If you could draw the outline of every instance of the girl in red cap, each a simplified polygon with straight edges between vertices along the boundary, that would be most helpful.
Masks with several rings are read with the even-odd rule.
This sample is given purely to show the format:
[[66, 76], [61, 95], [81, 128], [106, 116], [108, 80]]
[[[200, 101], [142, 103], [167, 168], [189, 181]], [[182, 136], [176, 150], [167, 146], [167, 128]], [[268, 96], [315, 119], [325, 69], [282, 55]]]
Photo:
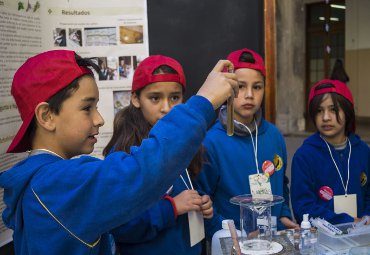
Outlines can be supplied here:
[[355, 133], [355, 120], [354, 103], [351, 92], [345, 84], [338, 80], [322, 80], [311, 89], [308, 102], [308, 108], [311, 119], [317, 128], [317, 132], [306, 139], [294, 155], [292, 163], [292, 177], [291, 192], [293, 210], [297, 220], [302, 222], [303, 214], [307, 213], [313, 218], [320, 217], [334, 224], [358, 221], [362, 217], [370, 214], [370, 186], [368, 181], [370, 168], [370, 149]]
[[[196, 177], [201, 169], [201, 149], [187, 168], [183, 170], [178, 178], [164, 195], [162, 200], [145, 212], [126, 224], [112, 231], [119, 248], [121, 255], [128, 254], [159, 254], [198, 255], [202, 252], [200, 242], [191, 247], [189, 229], [188, 212], [195, 211], [200, 211], [204, 218], [211, 218], [213, 214], [212, 203], [208, 195], [201, 195], [192, 187], [192, 179]], [[174, 107], [183, 102], [183, 96], [186, 85], [185, 76], [181, 65], [174, 59], [160, 55], [155, 55], [144, 59], [139, 65], [134, 73], [131, 102], [129, 106], [117, 113], [115, 119], [113, 136], [104, 151], [104, 156], [113, 151], [124, 151], [129, 152], [130, 148], [145, 143], [151, 129], [157, 122], [163, 122], [162, 118]], [[171, 165], [173, 160], [169, 158], [167, 164]], [[180, 142], [177, 146], [182, 146]]]

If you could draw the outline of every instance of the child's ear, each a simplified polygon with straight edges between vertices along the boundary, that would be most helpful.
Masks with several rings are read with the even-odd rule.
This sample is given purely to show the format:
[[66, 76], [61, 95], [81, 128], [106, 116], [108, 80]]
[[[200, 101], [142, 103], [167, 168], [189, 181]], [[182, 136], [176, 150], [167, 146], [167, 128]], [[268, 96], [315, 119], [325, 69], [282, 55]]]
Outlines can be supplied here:
[[38, 123], [38, 124], [44, 128], [49, 131], [53, 131], [55, 128], [54, 116], [52, 112], [50, 110], [49, 104], [45, 102], [42, 102], [38, 104], [35, 109], [35, 116]]
[[135, 106], [133, 107], [140, 108], [140, 101], [136, 93], [132, 93], [131, 98], [131, 103]]

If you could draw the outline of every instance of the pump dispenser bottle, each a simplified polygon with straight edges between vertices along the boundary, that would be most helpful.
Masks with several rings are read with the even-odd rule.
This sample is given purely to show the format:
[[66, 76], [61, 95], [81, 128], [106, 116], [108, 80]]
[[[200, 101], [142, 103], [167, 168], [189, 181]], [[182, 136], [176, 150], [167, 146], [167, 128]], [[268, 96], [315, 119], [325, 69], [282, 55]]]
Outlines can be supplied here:
[[311, 233], [310, 228], [311, 230], [311, 224], [308, 219], [309, 218], [309, 214], [304, 214], [303, 216], [303, 220], [301, 223], [300, 243], [299, 247], [300, 249], [300, 253], [305, 255], [312, 254], [313, 254], [314, 251], [313, 246], [311, 243]]

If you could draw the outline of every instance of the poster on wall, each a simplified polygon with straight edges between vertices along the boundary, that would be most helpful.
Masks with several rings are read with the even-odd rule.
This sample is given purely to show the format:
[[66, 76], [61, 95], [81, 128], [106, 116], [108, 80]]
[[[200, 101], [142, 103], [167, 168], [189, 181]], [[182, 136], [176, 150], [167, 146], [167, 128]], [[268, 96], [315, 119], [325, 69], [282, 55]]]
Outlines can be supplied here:
[[[10, 93], [12, 78], [15, 72], [26, 59], [34, 55], [47, 50], [64, 49], [73, 50], [83, 57], [90, 57], [100, 66], [101, 71], [95, 75], [100, 92], [99, 110], [105, 121], [104, 126], [100, 128], [100, 133], [92, 155], [102, 158], [102, 151], [112, 135], [114, 115], [129, 103], [130, 97], [130, 91], [133, 73], [140, 61], [149, 54], [147, 11], [146, 0], [108, 0], [104, 1], [82, 0], [0, 0], [0, 142], [0, 172], [4, 171], [27, 156], [27, 153], [13, 154], [6, 154], [7, 149], [21, 124], [21, 119], [18, 113], [17, 107]], [[12, 231], [7, 229], [0, 218], [0, 247], [12, 240]], [[2, 199], [4, 190], [0, 188], [0, 214], [5, 206]]]

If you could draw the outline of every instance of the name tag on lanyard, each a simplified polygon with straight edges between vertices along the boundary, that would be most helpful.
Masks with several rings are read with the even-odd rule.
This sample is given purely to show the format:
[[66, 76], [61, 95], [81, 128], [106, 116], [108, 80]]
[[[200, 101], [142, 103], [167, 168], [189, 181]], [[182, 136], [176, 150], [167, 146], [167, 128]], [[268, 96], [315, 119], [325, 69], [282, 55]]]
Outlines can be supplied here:
[[[190, 211], [186, 214], [188, 214], [189, 231], [190, 237], [190, 243], [191, 247], [192, 247], [201, 241], [205, 238], [204, 221], [203, 217], [203, 213], [198, 211]], [[191, 189], [193, 189], [193, 186], [188, 172], [186, 168], [187, 179], [188, 178], [190, 185]], [[182, 175], [180, 173], [180, 176], [183, 182], [187, 189], [190, 189]]]
[[339, 214], [340, 213], [346, 213], [355, 218], [357, 218], [357, 198], [356, 194], [349, 194], [345, 195], [338, 195], [334, 196], [334, 209], [335, 213]]
[[203, 214], [201, 212], [197, 211], [191, 211], [189, 212], [188, 213], [189, 229], [190, 237], [190, 243], [191, 247], [195, 245], [204, 239], [205, 235], [204, 224]]

